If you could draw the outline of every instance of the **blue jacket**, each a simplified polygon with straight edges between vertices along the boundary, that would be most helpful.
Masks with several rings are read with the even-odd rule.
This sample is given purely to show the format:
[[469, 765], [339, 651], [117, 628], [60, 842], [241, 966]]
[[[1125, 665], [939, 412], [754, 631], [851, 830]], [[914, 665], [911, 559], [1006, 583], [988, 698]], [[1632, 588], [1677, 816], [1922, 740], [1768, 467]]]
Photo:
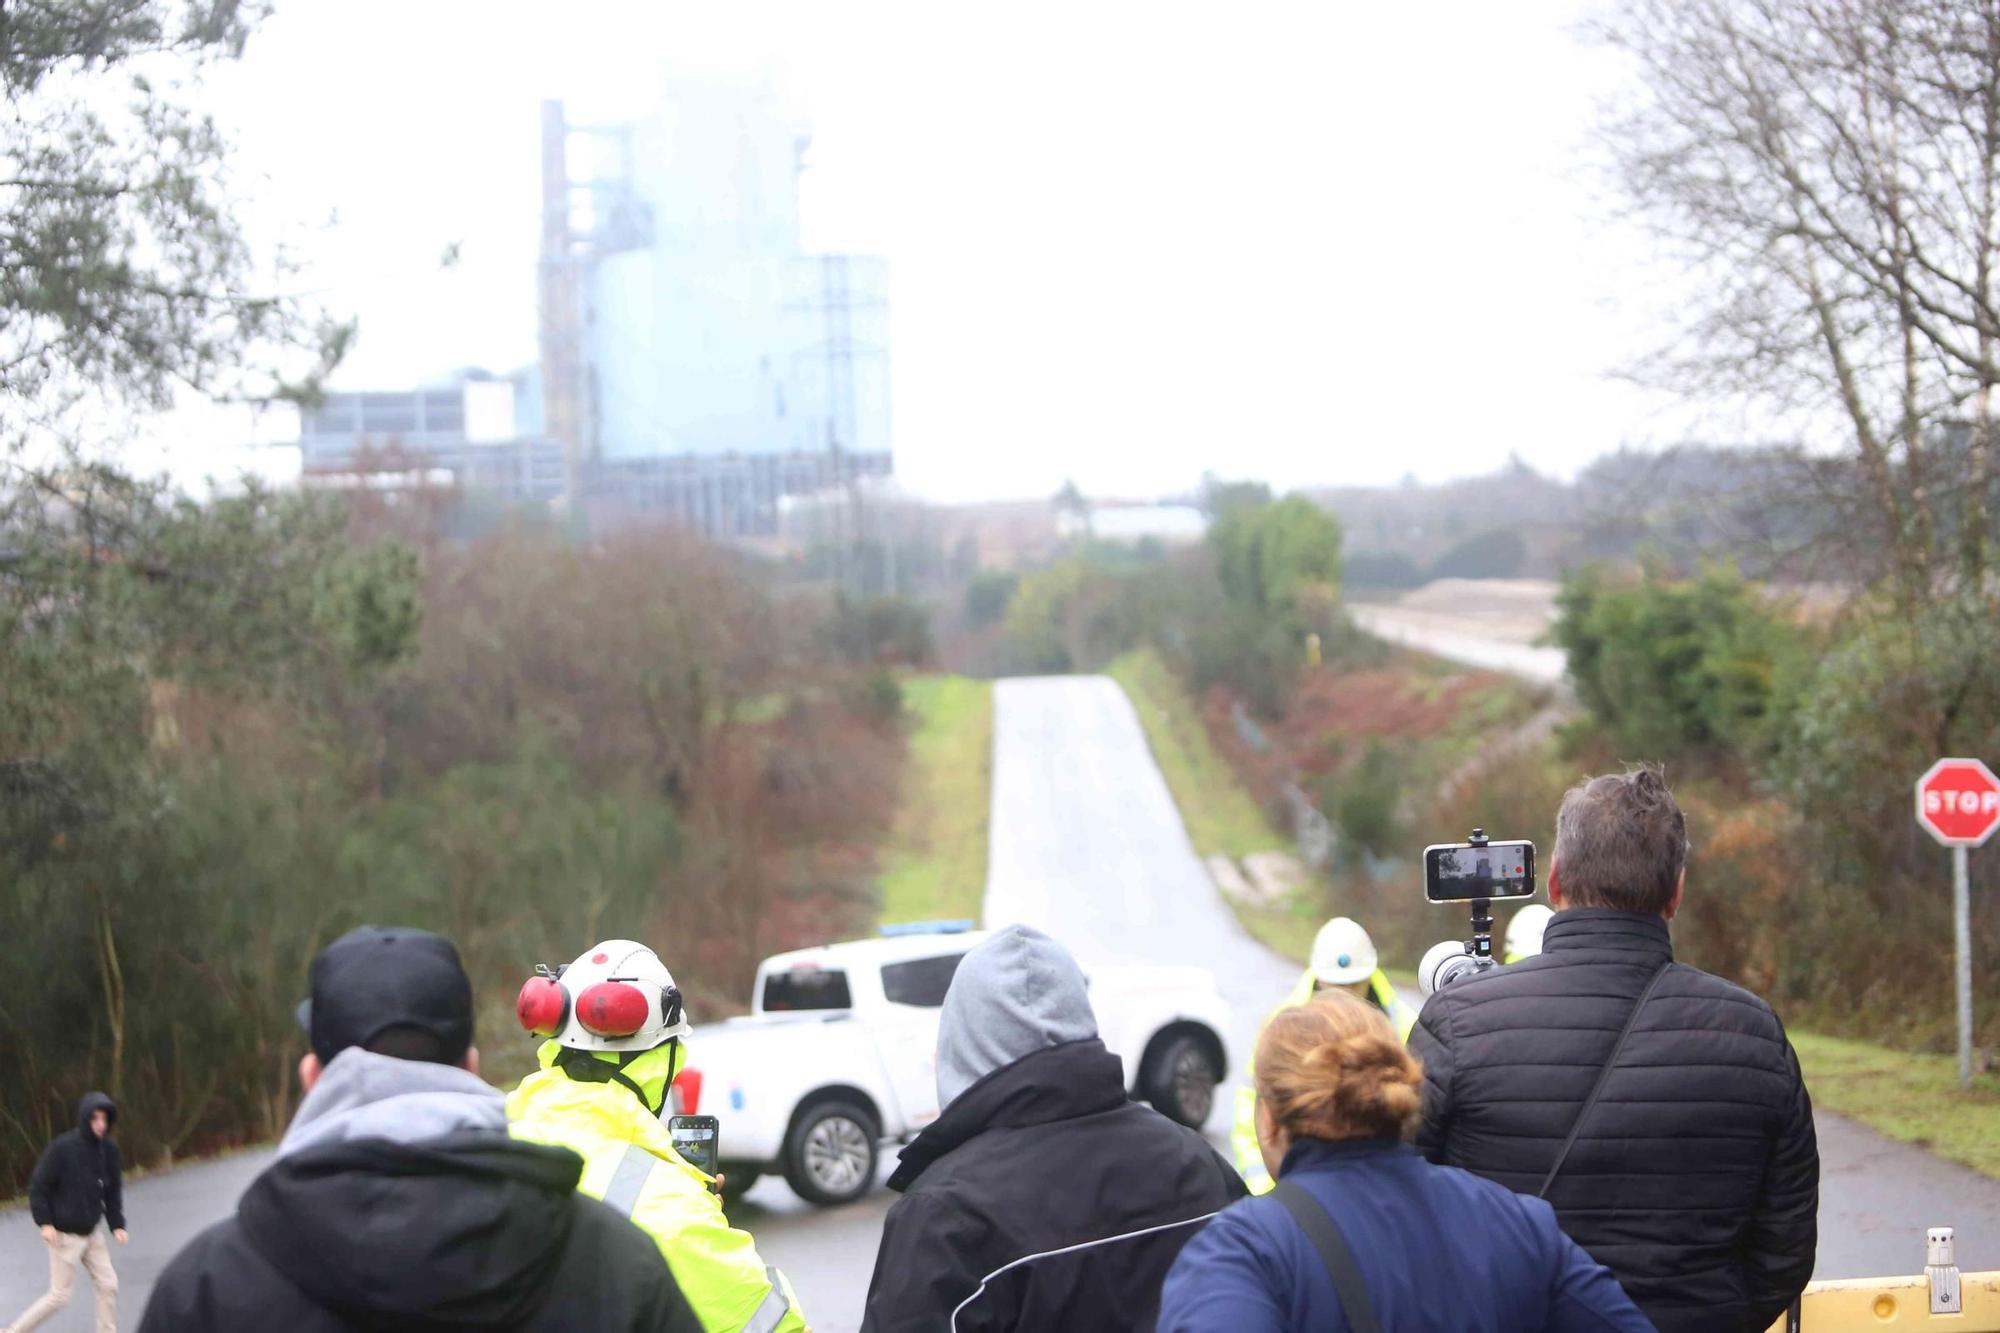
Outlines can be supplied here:
[[[1384, 1333], [1434, 1329], [1468, 1333], [1649, 1333], [1652, 1328], [1609, 1274], [1558, 1229], [1551, 1207], [1458, 1169], [1432, 1166], [1404, 1144], [1381, 1140], [1333, 1142], [1301, 1139], [1287, 1153], [1279, 1174], [1304, 1186], [1329, 1212], [1353, 1252]], [[1263, 1195], [1231, 1205], [1185, 1246], [1164, 1282], [1158, 1333], [1285, 1333], [1291, 1329], [1345, 1333], [1349, 1328], [1324, 1263], [1281, 1202]]]

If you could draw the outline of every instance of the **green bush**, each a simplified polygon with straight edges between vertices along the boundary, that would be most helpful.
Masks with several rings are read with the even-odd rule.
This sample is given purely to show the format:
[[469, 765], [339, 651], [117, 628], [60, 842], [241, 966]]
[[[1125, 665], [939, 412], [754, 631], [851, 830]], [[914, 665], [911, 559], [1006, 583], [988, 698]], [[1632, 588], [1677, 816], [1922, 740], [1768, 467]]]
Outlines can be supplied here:
[[1371, 739], [1360, 760], [1333, 785], [1331, 806], [1336, 825], [1345, 839], [1380, 858], [1406, 852], [1400, 815], [1406, 777], [1405, 762], [1396, 752], [1378, 740]]
[[904, 707], [904, 692], [894, 674], [885, 668], [878, 667], [868, 672], [848, 686], [845, 701], [848, 711], [877, 725], [887, 725], [901, 718]]
[[973, 629], [983, 629], [1001, 622], [1020, 582], [1018, 576], [1010, 572], [985, 570], [974, 573], [967, 585], [964, 597], [964, 608], [967, 624]]
[[1809, 660], [1808, 637], [1730, 569], [1717, 567], [1692, 580], [1671, 580], [1650, 571], [1635, 582], [1619, 583], [1599, 568], [1584, 569], [1564, 579], [1553, 637], [1565, 651], [1578, 696], [1626, 757], [1656, 759], [1703, 754], [1757, 760], [1771, 753], [1780, 740], [1797, 686]]

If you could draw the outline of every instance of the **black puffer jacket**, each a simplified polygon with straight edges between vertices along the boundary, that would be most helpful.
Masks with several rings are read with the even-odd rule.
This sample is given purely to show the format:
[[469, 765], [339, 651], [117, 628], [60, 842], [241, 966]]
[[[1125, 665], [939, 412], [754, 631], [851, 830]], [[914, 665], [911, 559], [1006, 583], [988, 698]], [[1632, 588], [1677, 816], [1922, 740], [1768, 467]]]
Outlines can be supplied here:
[[46, 1147], [31, 1177], [29, 1193], [32, 1218], [37, 1226], [52, 1225], [64, 1233], [87, 1236], [105, 1219], [114, 1230], [124, 1230], [121, 1160], [117, 1145], [109, 1138], [100, 1139], [89, 1126], [93, 1111], [105, 1110], [108, 1125], [115, 1125], [118, 1110], [110, 1097], [98, 1091], [86, 1094], [79, 1103], [77, 1128], [59, 1135]]
[[[1812, 1274], [1817, 1238], [1818, 1154], [1808, 1094], [1782, 1025], [1766, 1002], [1735, 985], [1684, 965], [1669, 965], [1549, 1195], [1563, 1229], [1614, 1274], [1663, 1333], [1763, 1329], [1784, 1310]], [[1417, 1146], [1434, 1162], [1465, 1168], [1525, 1194], [1536, 1193], [1647, 981], [1672, 955], [1667, 925], [1658, 918], [1593, 908], [1559, 912], [1548, 925], [1542, 955], [1445, 989], [1427, 1003], [1409, 1045], [1426, 1067], [1425, 1109]]]
[[701, 1333], [653, 1240], [605, 1205], [573, 1192], [583, 1163], [567, 1150], [513, 1141], [501, 1132], [465, 1131], [410, 1145], [373, 1137], [341, 1141], [283, 1156], [251, 1184], [233, 1217], [202, 1233], [175, 1257], [154, 1287], [139, 1333], [349, 1333], [354, 1330], [597, 1330], [606, 1333]]
[[888, 1213], [862, 1325], [870, 1333], [937, 1333], [941, 1330], [1151, 1330], [1156, 1324], [1161, 1285], [1179, 1251], [1206, 1218], [1247, 1192], [1238, 1176], [1198, 1134], [1127, 1098], [1121, 1061], [1096, 1038], [1046, 1048], [1000, 1069], [966, 1089], [904, 1151], [889, 1186], [905, 1193]]

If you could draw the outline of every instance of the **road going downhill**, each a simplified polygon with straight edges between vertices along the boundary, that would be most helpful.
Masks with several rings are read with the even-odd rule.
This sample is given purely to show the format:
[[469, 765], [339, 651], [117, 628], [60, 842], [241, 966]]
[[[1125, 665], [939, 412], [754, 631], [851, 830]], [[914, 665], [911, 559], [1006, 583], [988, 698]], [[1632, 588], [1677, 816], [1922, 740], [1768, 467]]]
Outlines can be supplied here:
[[[1101, 676], [1002, 680], [996, 687], [992, 826], [984, 914], [989, 927], [1020, 921], [1041, 928], [1071, 949], [1083, 963], [1145, 962], [1195, 964], [1213, 969], [1233, 1010], [1232, 1031], [1227, 1035], [1233, 1074], [1240, 1067], [1262, 1017], [1296, 983], [1300, 970], [1249, 937], [1220, 897], [1187, 834], [1129, 700], [1115, 682]], [[1210, 1130], [1216, 1130], [1227, 1109], [1219, 1104]]]
[[[1261, 1018], [1297, 977], [1297, 969], [1247, 937], [1219, 898], [1194, 852], [1129, 702], [1115, 684], [1099, 677], [1006, 680], [997, 687], [987, 923], [1026, 922], [1049, 931], [1088, 964], [1123, 961], [1199, 964], [1213, 969], [1235, 1012], [1229, 1039], [1234, 1078]], [[1959, 1261], [1966, 1270], [2000, 1269], [2000, 1184], [1837, 1118], [1822, 1116], [1823, 1192], [1818, 1276], [1865, 1276], [1921, 1270], [1923, 1227], [1947, 1223], [1959, 1228]], [[733, 1216], [755, 1234], [764, 1257], [787, 1271], [819, 1333], [846, 1333], [857, 1328], [888, 1196], [881, 1191], [845, 1209], [813, 1210], [798, 1201], [779, 1179], [760, 1181]], [[134, 1326], [157, 1273], [178, 1246], [233, 1208], [238, 1193], [269, 1156], [252, 1153], [129, 1184], [126, 1197], [134, 1244], [118, 1253], [126, 1327]], [[46, 1281], [46, 1257], [23, 1211], [0, 1212], [0, 1320], [11, 1318]], [[49, 1330], [83, 1330], [90, 1326], [90, 1294], [84, 1290]], [[1219, 1145], [1227, 1132], [1225, 1096], [1207, 1128]]]

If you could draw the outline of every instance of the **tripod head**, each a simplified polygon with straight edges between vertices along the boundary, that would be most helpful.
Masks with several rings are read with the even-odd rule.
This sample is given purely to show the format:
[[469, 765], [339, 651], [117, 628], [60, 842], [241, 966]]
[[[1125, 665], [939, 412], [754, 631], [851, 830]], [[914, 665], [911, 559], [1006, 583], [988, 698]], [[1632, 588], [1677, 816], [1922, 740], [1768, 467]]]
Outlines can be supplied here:
[[[1427, 996], [1451, 982], [1481, 973], [1495, 966], [1492, 945], [1492, 899], [1489, 895], [1464, 898], [1442, 896], [1427, 884], [1427, 894], [1434, 901], [1466, 901], [1470, 915], [1470, 939], [1466, 941], [1442, 941], [1426, 953], [1419, 967], [1419, 988]], [[1493, 845], [1483, 828], [1475, 827], [1462, 849], [1475, 855], [1470, 859], [1479, 872], [1470, 882], [1490, 887], [1496, 882], [1491, 873], [1491, 860], [1484, 855]], [[1428, 861], [1434, 849], [1427, 849], [1427, 876], [1429, 872]], [[1533, 892], [1531, 877], [1526, 888], [1529, 893]]]

